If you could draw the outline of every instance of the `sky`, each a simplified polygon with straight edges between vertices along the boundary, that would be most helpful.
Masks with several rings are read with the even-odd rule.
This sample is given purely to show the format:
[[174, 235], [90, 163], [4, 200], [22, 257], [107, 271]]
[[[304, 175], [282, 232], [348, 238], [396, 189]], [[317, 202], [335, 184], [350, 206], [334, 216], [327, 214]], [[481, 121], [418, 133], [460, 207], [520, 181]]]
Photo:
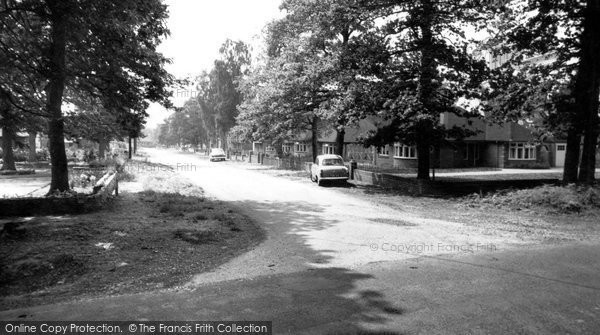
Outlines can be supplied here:
[[[281, 17], [279, 6], [282, 0], [168, 0], [164, 2], [169, 6], [169, 16], [168, 24], [171, 34], [158, 48], [165, 56], [172, 59], [173, 63], [167, 66], [167, 70], [177, 78], [199, 75], [203, 70], [209, 71], [214, 61], [218, 56], [218, 50], [226, 39], [241, 40], [254, 46], [260, 45], [260, 38], [261, 32], [265, 25], [272, 20]], [[168, 116], [169, 112], [157, 104], [152, 104], [148, 110], [147, 128], [154, 128]], [[174, 98], [175, 106], [183, 103], [184, 97]]]

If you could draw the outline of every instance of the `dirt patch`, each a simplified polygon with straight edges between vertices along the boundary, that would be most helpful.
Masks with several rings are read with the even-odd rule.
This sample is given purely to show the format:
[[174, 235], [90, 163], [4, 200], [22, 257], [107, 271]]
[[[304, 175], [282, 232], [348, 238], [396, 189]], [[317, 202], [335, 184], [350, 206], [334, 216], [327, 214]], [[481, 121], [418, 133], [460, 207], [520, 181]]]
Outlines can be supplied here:
[[246, 217], [235, 212], [224, 203], [204, 198], [202, 190], [170, 171], [162, 170], [152, 174], [144, 173], [137, 176], [140, 192], [127, 192], [128, 184], [123, 182], [121, 196], [108, 207], [100, 211], [83, 215], [45, 216], [4, 221], [0, 239], [0, 306], [2, 310], [112, 294], [121, 294], [176, 287], [185, 283], [195, 274], [210, 270], [232, 258], [250, 249], [264, 239], [264, 232]]
[[358, 185], [354, 187], [338, 187], [336, 191], [356, 196], [368, 201], [427, 219], [435, 219], [460, 223], [469, 228], [486, 235], [502, 236], [508, 234], [513, 235], [524, 241], [536, 241], [547, 244], [554, 244], [562, 242], [600, 240], [600, 226], [597, 222], [600, 211], [593, 210], [576, 213], [560, 213], [553, 211], [541, 210], [535, 207], [515, 206], [497, 206], [475, 203], [468, 197], [427, 197], [409, 196], [398, 191], [376, 187]]

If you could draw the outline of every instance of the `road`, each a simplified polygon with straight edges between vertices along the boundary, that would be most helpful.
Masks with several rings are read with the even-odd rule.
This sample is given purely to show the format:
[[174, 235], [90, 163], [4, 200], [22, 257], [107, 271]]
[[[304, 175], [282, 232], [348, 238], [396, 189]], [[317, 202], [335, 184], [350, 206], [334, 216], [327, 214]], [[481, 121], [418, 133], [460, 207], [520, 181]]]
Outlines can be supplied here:
[[234, 259], [211, 272], [197, 275], [181, 289], [141, 294], [111, 297], [10, 311], [0, 312], [0, 319], [12, 319], [26, 314], [26, 319], [135, 320], [272, 320], [276, 334], [435, 334], [574, 333], [591, 334], [600, 329], [600, 246], [592, 243], [545, 246], [527, 244], [509, 233], [495, 236], [455, 222], [425, 219], [343, 194], [334, 188], [319, 188], [315, 184], [273, 177], [230, 164], [211, 163], [197, 156], [161, 150], [148, 150], [151, 160], [169, 165], [203, 188], [208, 195], [227, 202], [254, 220], [266, 230], [268, 238], [255, 249]]

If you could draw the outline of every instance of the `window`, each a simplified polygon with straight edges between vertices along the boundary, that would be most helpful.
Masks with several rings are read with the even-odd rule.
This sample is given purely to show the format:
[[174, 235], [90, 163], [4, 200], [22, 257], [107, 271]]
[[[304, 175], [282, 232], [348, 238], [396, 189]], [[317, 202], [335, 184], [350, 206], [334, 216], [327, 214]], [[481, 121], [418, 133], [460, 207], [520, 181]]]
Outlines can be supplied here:
[[535, 145], [524, 143], [510, 143], [509, 150], [509, 159], [514, 160], [536, 160], [536, 154]]
[[322, 149], [322, 154], [333, 154], [335, 153], [335, 149], [334, 145], [330, 144], [323, 144]]
[[266, 152], [274, 152], [275, 150], [276, 149], [272, 146], [267, 146], [266, 148]]
[[382, 146], [377, 148], [377, 151], [380, 156], [389, 156], [389, 147], [387, 144], [386, 146]]
[[284, 144], [283, 143], [282, 148], [283, 153], [290, 153], [292, 148], [293, 147], [289, 144]]
[[557, 151], [565, 151], [566, 149], [566, 145], [562, 144], [558, 144], [560, 145], [557, 145]]
[[415, 159], [417, 158], [416, 147], [414, 146], [409, 146], [399, 143], [395, 143], [394, 146], [394, 157], [396, 158], [411, 159]]
[[295, 146], [295, 150], [296, 152], [300, 152], [302, 153], [307, 152], [307, 145], [302, 143], [296, 143]]
[[480, 156], [479, 144], [475, 143], [467, 143], [464, 148], [463, 155], [463, 159], [466, 160], [472, 159], [475, 160], [479, 160]]
[[338, 158], [328, 158], [323, 160], [321, 164], [321, 165], [326, 166], [344, 166], [343, 161], [342, 159]]

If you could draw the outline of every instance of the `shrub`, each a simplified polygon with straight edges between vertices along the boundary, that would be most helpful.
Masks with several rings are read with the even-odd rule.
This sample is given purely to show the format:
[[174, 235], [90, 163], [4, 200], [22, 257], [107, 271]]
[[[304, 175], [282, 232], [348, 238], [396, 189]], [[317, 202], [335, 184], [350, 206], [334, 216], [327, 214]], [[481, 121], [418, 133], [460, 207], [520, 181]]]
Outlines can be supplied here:
[[94, 186], [98, 180], [102, 178], [106, 172], [106, 171], [98, 169], [89, 169], [91, 170], [79, 171], [74, 171], [69, 174], [69, 179], [70, 179], [69, 183], [71, 188], [78, 187], [85, 188]]
[[14, 158], [15, 162], [23, 162], [28, 161], [29, 155], [28, 150], [22, 149], [18, 149], [13, 151]]
[[49, 160], [50, 157], [49, 152], [47, 149], [39, 149], [37, 150], [36, 151], [36, 157], [38, 161], [45, 161]]

